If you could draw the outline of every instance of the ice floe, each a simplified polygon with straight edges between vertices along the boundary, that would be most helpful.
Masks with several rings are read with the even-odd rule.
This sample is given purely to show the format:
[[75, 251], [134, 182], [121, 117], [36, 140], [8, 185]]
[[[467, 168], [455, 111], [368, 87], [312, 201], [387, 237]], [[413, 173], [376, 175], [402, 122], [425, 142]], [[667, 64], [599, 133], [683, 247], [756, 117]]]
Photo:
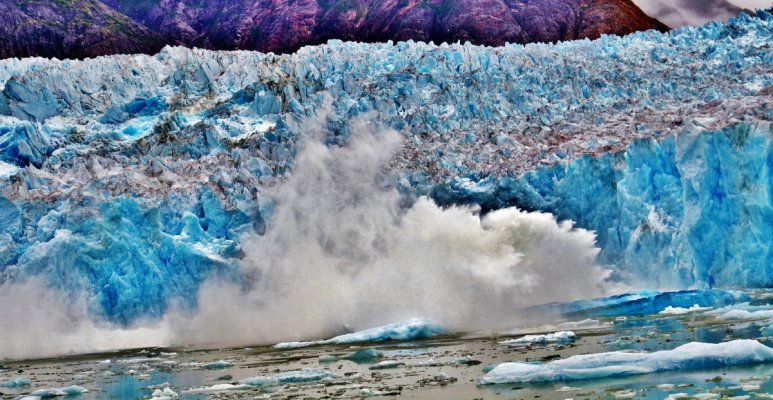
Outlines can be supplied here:
[[527, 335], [523, 337], [515, 339], [512, 339], [500, 342], [501, 345], [516, 346], [539, 345], [558, 343], [569, 343], [574, 341], [577, 339], [577, 335], [572, 331], [560, 331], [558, 332], [540, 335]]
[[274, 348], [281, 349], [288, 349], [329, 344], [341, 344], [371, 342], [378, 342], [394, 340], [413, 340], [429, 338], [446, 333], [446, 329], [430, 320], [417, 318], [404, 322], [385, 325], [335, 337], [330, 339], [324, 340], [301, 342], [287, 342], [274, 345]]
[[773, 349], [753, 340], [736, 340], [728, 342], [715, 344], [692, 342], [670, 350], [666, 350], [649, 353], [621, 352], [612, 352], [573, 356], [568, 358], [547, 363], [534, 363], [512, 362], [500, 364], [481, 378], [480, 383], [485, 384], [565, 381], [627, 376], [674, 370], [682, 370], [724, 367], [751, 364], [773, 362]]

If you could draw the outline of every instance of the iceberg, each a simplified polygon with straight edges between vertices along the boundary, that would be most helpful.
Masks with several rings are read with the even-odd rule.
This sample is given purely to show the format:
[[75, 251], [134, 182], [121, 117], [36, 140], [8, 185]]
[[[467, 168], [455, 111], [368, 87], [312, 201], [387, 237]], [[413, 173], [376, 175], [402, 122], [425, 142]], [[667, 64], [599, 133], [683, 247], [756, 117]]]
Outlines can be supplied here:
[[210, 386], [193, 388], [182, 391], [182, 393], [189, 394], [202, 394], [222, 392], [251, 390], [254, 389], [254, 386], [246, 384], [235, 384], [226, 383], [222, 384], [217, 384]]
[[336, 378], [337, 376], [331, 372], [325, 369], [311, 368], [306, 369], [283, 372], [268, 376], [260, 376], [242, 379], [238, 382], [241, 384], [262, 387], [267, 387], [286, 384], [312, 382], [327, 379]]
[[171, 389], [168, 384], [154, 389], [150, 400], [174, 400], [180, 398], [179, 394]]
[[375, 349], [371, 348], [360, 350], [345, 357], [344, 359], [355, 362], [360, 363], [368, 363], [373, 361], [384, 357], [383, 353]]
[[698, 303], [688, 308], [668, 306], [663, 310], [659, 312], [659, 314], [666, 315], [682, 315], [692, 313], [694, 312], [707, 311], [712, 309], [712, 307], [701, 307]]
[[0, 388], [12, 388], [10, 389], [16, 388], [27, 387], [31, 385], [31, 381], [25, 377], [18, 377], [7, 380], [0, 381]]
[[574, 341], [577, 339], [577, 335], [571, 331], [561, 331], [542, 335], [527, 335], [520, 338], [507, 340], [498, 343], [500, 344], [510, 346], [518, 346], [541, 345], [557, 343], [569, 343]]
[[318, 345], [341, 344], [364, 343], [371, 342], [396, 341], [415, 340], [429, 338], [447, 333], [446, 329], [435, 323], [426, 319], [415, 318], [405, 322], [390, 324], [348, 334], [337, 336], [333, 338], [324, 340], [303, 342], [287, 342], [274, 345], [274, 348], [281, 349], [289, 349], [313, 346]]
[[73, 396], [86, 393], [89, 391], [87, 389], [76, 385], [66, 387], [58, 388], [43, 389], [39, 389], [32, 392], [28, 398], [34, 399], [35, 398], [40, 399], [44, 399], [63, 396]]
[[547, 363], [529, 363], [513, 362], [500, 364], [480, 379], [480, 384], [531, 383], [582, 380], [629, 376], [675, 370], [714, 368], [773, 362], [773, 350], [755, 340], [735, 340], [728, 342], [715, 344], [692, 342], [670, 350], [666, 350], [649, 353], [619, 352], [612, 352], [573, 356], [568, 358]]
[[220, 361], [209, 362], [204, 364], [202, 368], [210, 370], [224, 369], [233, 367], [233, 363], [223, 360], [218, 360]]

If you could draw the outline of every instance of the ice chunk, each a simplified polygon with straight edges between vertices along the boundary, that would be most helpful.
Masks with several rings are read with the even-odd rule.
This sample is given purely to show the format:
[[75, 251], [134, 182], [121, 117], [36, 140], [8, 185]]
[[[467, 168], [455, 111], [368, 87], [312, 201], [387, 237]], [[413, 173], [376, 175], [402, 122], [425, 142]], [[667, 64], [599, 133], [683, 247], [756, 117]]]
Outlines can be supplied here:
[[361, 362], [363, 363], [372, 362], [377, 359], [385, 357], [383, 353], [372, 348], [368, 348], [356, 352], [352, 354], [345, 357], [345, 359], [356, 362]]
[[318, 358], [319, 363], [332, 363], [340, 360], [340, 358], [336, 356], [327, 354], [323, 355], [320, 355]]
[[404, 362], [396, 360], [386, 360], [378, 363], [369, 367], [372, 370], [389, 369], [397, 368], [406, 364]]
[[31, 393], [31, 396], [35, 396], [43, 399], [62, 396], [71, 396], [86, 393], [89, 391], [87, 389], [76, 385], [66, 387], [58, 388], [42, 389], [36, 390]]
[[315, 381], [337, 377], [335, 374], [325, 369], [311, 368], [298, 370], [279, 373], [272, 375], [272, 378], [277, 380], [280, 384], [291, 383], [298, 383]]
[[609, 322], [605, 322], [595, 319], [585, 319], [578, 321], [567, 321], [554, 324], [543, 325], [538, 327], [518, 328], [502, 332], [502, 335], [506, 336], [510, 336], [553, 331], [575, 331], [602, 330], [610, 328], [614, 325]]
[[305, 347], [317, 345], [336, 344], [362, 343], [369, 342], [378, 342], [394, 340], [413, 340], [429, 338], [443, 334], [447, 332], [443, 327], [427, 319], [422, 319], [416, 318], [405, 322], [385, 325], [335, 337], [330, 339], [324, 340], [304, 342], [288, 342], [276, 344], [273, 348], [282, 349], [287, 349]]
[[179, 394], [175, 392], [167, 385], [161, 388], [155, 388], [152, 394], [151, 400], [170, 400], [179, 399]]
[[626, 390], [621, 390], [615, 391], [611, 393], [614, 398], [617, 399], [631, 399], [636, 397], [637, 396], [637, 392], [636, 390], [628, 389], [624, 389]]
[[674, 370], [682, 370], [724, 367], [751, 364], [773, 362], [773, 349], [753, 340], [735, 340], [719, 344], [699, 343], [695, 342], [686, 344], [672, 350], [667, 350], [650, 353], [612, 352], [573, 356], [568, 358], [547, 363], [527, 363], [513, 362], [500, 364], [480, 379], [481, 384], [566, 381], [627, 376]]
[[375, 389], [365, 388], [360, 389], [360, 397], [387, 396], [399, 396], [401, 393], [398, 391], [384, 391]]
[[218, 360], [220, 361], [209, 362], [204, 364], [202, 368], [212, 370], [219, 369], [224, 369], [233, 367], [233, 363], [223, 360]]
[[278, 373], [270, 376], [259, 376], [242, 379], [238, 382], [242, 385], [247, 385], [255, 387], [270, 387], [283, 384], [311, 382], [335, 378], [338, 376], [326, 369], [312, 368], [290, 371]]
[[527, 335], [523, 337], [499, 342], [501, 345], [516, 346], [541, 345], [556, 343], [566, 343], [573, 342], [577, 337], [575, 333], [571, 331], [561, 331], [542, 335]]
[[763, 319], [773, 318], [773, 310], [761, 310], [751, 311], [740, 309], [734, 309], [736, 310], [731, 310], [717, 316], [716, 317], [717, 320], [726, 321], [747, 321]]
[[702, 307], [696, 304], [688, 308], [667, 306], [664, 310], [659, 312], [659, 314], [670, 315], [681, 315], [696, 312], [711, 310], [713, 307]]
[[254, 385], [242, 384], [234, 384], [226, 383], [224, 384], [218, 384], [210, 386], [194, 388], [189, 389], [182, 391], [182, 393], [189, 394], [195, 394], [214, 393], [218, 392], [239, 391], [250, 390], [254, 389]]
[[0, 381], [0, 388], [17, 388], [30, 386], [30, 380], [25, 377], [18, 377], [8, 380], [4, 381]]

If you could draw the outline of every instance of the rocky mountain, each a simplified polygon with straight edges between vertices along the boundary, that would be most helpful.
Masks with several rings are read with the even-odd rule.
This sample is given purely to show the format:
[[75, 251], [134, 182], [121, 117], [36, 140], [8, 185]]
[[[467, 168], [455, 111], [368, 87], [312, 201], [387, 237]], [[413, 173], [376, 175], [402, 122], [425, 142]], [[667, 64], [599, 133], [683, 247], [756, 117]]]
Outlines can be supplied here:
[[80, 58], [123, 53], [155, 53], [163, 47], [164, 41], [147, 28], [96, 0], [2, 0], [0, 4], [0, 14], [2, 18], [0, 25], [0, 58], [39, 56], [63, 58]]
[[330, 39], [339, 39], [366, 42], [400, 41], [411, 39], [419, 41], [446, 42], [469, 41], [475, 44], [500, 45], [506, 43], [551, 42], [584, 38], [595, 38], [605, 33], [624, 34], [647, 29], [666, 29], [664, 25], [646, 15], [629, 0], [300, 0], [241, 0], [225, 2], [221, 0], [164, 0], [159, 2], [127, 0], [104, 0], [108, 5], [153, 29], [162, 32], [169, 40], [177, 43], [215, 49], [247, 49], [282, 53], [294, 51], [303, 46], [323, 43]]
[[241, 49], [280, 53], [292, 52], [304, 46], [323, 43], [331, 39], [366, 42], [402, 41], [410, 39], [436, 43], [457, 41], [496, 46], [508, 43], [552, 42], [585, 38], [596, 38], [603, 34], [623, 34], [650, 29], [667, 30], [666, 26], [648, 16], [629, 0], [260, 0], [160, 0], [103, 0], [104, 5], [96, 0], [17, 0], [2, 2], [0, 9], [12, 23], [0, 27], [0, 56], [31, 56], [82, 57], [120, 53], [154, 53], [164, 44], [215, 49]]

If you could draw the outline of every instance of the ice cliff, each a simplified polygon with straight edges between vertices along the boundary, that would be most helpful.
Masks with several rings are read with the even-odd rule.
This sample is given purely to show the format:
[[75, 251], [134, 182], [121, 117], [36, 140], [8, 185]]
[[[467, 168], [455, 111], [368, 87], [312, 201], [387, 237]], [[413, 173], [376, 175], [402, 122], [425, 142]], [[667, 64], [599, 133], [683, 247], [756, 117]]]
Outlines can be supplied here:
[[328, 43], [287, 55], [166, 48], [156, 56], [113, 56], [87, 60], [7, 59], [0, 63], [0, 283], [38, 276], [54, 287], [87, 294], [93, 312], [119, 324], [162, 315], [173, 298], [190, 304], [200, 284], [212, 275], [239, 282], [240, 236], [246, 232], [264, 233], [274, 203], [262, 192], [292, 173], [294, 157], [311, 130], [320, 132], [331, 147], [346, 142], [350, 118], [370, 112], [376, 123], [402, 132], [404, 141], [387, 174], [409, 201], [427, 194], [440, 204], [477, 203], [486, 211], [508, 206], [549, 212], [596, 232], [601, 262], [615, 268], [617, 279], [654, 288], [773, 286], [773, 165], [771, 114], [773, 91], [772, 13], [760, 12], [755, 16], [742, 15], [729, 23], [682, 29], [665, 34], [652, 31], [596, 40], [495, 48], [461, 45]]

